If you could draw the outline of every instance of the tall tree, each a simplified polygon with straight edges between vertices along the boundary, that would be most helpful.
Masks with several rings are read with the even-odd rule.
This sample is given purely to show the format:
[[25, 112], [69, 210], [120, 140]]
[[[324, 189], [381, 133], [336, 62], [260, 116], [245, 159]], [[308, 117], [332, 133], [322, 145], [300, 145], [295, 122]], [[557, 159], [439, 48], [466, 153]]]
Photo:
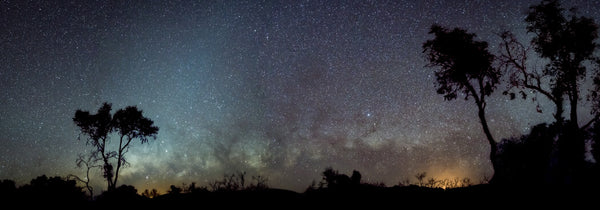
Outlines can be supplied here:
[[[563, 124], [563, 105], [565, 98], [568, 99], [570, 111], [568, 120], [573, 128], [586, 128], [599, 118], [598, 113], [591, 113], [595, 116], [587, 123], [580, 127], [577, 113], [578, 103], [581, 98], [581, 83], [586, 77], [589, 65], [585, 65], [587, 60], [592, 65], [600, 59], [594, 53], [598, 47], [596, 40], [598, 36], [598, 27], [591, 18], [576, 16], [575, 8], [570, 10], [570, 16], [565, 16], [565, 11], [557, 0], [544, 0], [538, 5], [530, 6], [528, 15], [525, 20], [527, 24], [527, 32], [536, 34], [531, 41], [531, 46], [526, 46], [517, 40], [510, 31], [503, 32], [500, 36], [503, 40], [500, 45], [500, 53], [499, 60], [501, 65], [510, 76], [510, 86], [518, 89], [523, 98], [527, 97], [523, 89], [528, 89], [536, 93], [541, 93], [553, 102], [556, 106], [556, 113], [554, 114], [557, 124]], [[542, 57], [550, 61], [541, 71], [535, 68], [527, 68], [527, 57], [531, 48]], [[591, 91], [589, 98], [596, 98], [598, 89]], [[512, 99], [516, 95], [510, 92]], [[547, 86], [542, 85], [547, 82]]]
[[[95, 115], [91, 115], [88, 111], [77, 110], [73, 119], [74, 123], [80, 128], [81, 133], [88, 136], [88, 143], [92, 145], [95, 149], [91, 155], [103, 161], [103, 176], [106, 178], [109, 190], [115, 190], [119, 173], [121, 167], [127, 164], [125, 155], [134, 139], [139, 139], [142, 144], [148, 142], [149, 137], [155, 138], [159, 128], [153, 125], [153, 121], [143, 116], [142, 111], [137, 109], [134, 105], [119, 110], [111, 117], [110, 112], [112, 108], [111, 104], [105, 102]], [[107, 145], [108, 135], [112, 132], [118, 132], [119, 136], [119, 145], [117, 150], [108, 150]], [[117, 164], [116, 171], [113, 168], [112, 159], [116, 159]]]
[[544, 74], [554, 76], [550, 85], [554, 92], [566, 95], [570, 105], [569, 122], [574, 129], [579, 129], [577, 109], [578, 109], [578, 103], [581, 98], [580, 91], [581, 82], [586, 78], [587, 68], [585, 64], [586, 61], [595, 61], [597, 57], [594, 53], [598, 47], [596, 40], [598, 37], [598, 26], [594, 23], [593, 19], [577, 16], [575, 8], [570, 10], [570, 15], [566, 18], [565, 13], [558, 0], [544, 0], [538, 5], [531, 6], [526, 20], [527, 24], [527, 31], [536, 34], [531, 42], [535, 51], [543, 58], [550, 59], [544, 70]]
[[498, 83], [501, 75], [500, 71], [493, 67], [492, 64], [494, 57], [487, 49], [488, 45], [487, 42], [474, 40], [476, 35], [459, 28], [449, 30], [438, 25], [433, 25], [429, 33], [435, 35], [434, 39], [426, 41], [423, 45], [424, 52], [429, 62], [428, 67], [439, 67], [435, 74], [437, 81], [437, 94], [444, 94], [444, 99], [448, 100], [452, 100], [457, 98], [459, 94], [464, 95], [465, 100], [473, 98], [478, 109], [478, 115], [483, 129], [491, 148], [490, 155], [490, 159], [495, 169], [497, 165], [495, 156], [497, 152], [497, 143], [494, 139], [489, 129], [485, 115], [486, 99], [493, 91]]
[[[563, 181], [569, 182], [574, 178], [583, 174], [585, 154], [585, 132], [600, 116], [597, 108], [598, 94], [600, 85], [598, 71], [589, 72], [591, 67], [596, 67], [600, 59], [595, 53], [598, 47], [596, 41], [598, 37], [598, 25], [590, 18], [577, 16], [576, 9], [570, 9], [568, 13], [560, 4], [558, 0], [543, 0], [539, 4], [531, 6], [525, 20], [527, 24], [527, 32], [534, 34], [529, 48], [521, 43], [509, 32], [502, 33], [501, 54], [499, 58], [500, 63], [510, 76], [510, 86], [519, 89], [522, 96], [526, 97], [524, 89], [543, 94], [556, 105], [556, 112], [554, 116], [559, 129], [557, 145], [559, 161], [558, 165]], [[591, 72], [596, 73], [594, 82], [596, 89], [589, 92], [588, 99], [592, 99], [592, 119], [580, 127], [579, 123], [578, 110], [582, 96], [582, 84]], [[540, 57], [545, 59], [549, 62], [541, 70], [527, 67], [528, 49], [533, 49]], [[563, 115], [563, 103], [568, 103], [569, 114], [566, 120]], [[513, 99], [515, 93], [510, 93]]]

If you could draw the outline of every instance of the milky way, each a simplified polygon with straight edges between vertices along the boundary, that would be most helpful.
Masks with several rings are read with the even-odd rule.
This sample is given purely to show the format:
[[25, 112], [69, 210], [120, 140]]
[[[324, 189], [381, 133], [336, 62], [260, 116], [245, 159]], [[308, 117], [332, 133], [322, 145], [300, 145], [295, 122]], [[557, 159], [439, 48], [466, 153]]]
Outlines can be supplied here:
[[[493, 174], [488, 158], [489, 149], [477, 117], [473, 101], [445, 101], [435, 91], [433, 69], [427, 68], [421, 45], [432, 36], [427, 33], [432, 24], [464, 28], [490, 43], [490, 51], [495, 54], [500, 40], [497, 34], [503, 30], [511, 30], [524, 42], [528, 42], [531, 35], [526, 34], [524, 19], [528, 7], [538, 1], [345, 1], [340, 2], [304, 1], [277, 2], [271, 1], [146, 1], [42, 2], [0, 1], [0, 144], [0, 179], [13, 179], [22, 184], [42, 174], [52, 176], [83, 175], [83, 170], [75, 167], [75, 159], [79, 153], [88, 153], [91, 147], [78, 139], [79, 132], [72, 119], [77, 108], [95, 112], [104, 101], [112, 103], [115, 110], [134, 104], [160, 128], [157, 138], [148, 144], [134, 144], [127, 155], [130, 166], [122, 170], [119, 184], [131, 184], [141, 190], [155, 188], [165, 192], [167, 185], [196, 182], [201, 185], [238, 170], [269, 178], [269, 186], [302, 191], [314, 180], [320, 181], [320, 174], [327, 165], [347, 174], [354, 169], [361, 171], [365, 181], [394, 185], [423, 171], [437, 178], [469, 177], [476, 182]], [[488, 101], [489, 124], [496, 140], [526, 133], [531, 126], [541, 122], [551, 122], [552, 103], [511, 100], [501, 94], [503, 86]], [[579, 7], [578, 14], [600, 20], [600, 3], [596, 1], [571, 1], [564, 7]], [[97, 170], [92, 178], [100, 190], [106, 187]], [[538, 102], [548, 112], [538, 113], [535, 109]]]

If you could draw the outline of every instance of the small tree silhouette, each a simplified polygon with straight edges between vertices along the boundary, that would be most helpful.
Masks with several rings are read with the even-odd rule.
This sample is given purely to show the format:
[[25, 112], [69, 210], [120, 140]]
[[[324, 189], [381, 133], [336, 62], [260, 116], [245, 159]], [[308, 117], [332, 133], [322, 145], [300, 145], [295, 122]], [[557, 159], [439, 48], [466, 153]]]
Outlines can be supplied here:
[[254, 190], [262, 190], [267, 189], [269, 188], [268, 183], [268, 178], [260, 175], [256, 175], [258, 176], [252, 176], [252, 181], [254, 182], [250, 184], [247, 188], [247, 189]]
[[419, 186], [424, 186], [424, 179], [427, 175], [426, 172], [420, 172], [422, 173], [417, 173], [415, 176], [416, 180], [417, 179]]
[[332, 167], [328, 167], [322, 172], [323, 180], [322, 184], [323, 183], [320, 187], [321, 189], [323, 185], [327, 185], [327, 188], [332, 189], [345, 189], [347, 188], [359, 186], [361, 183], [361, 179], [362, 177], [359, 171], [353, 170], [352, 177], [347, 176], [349, 175], [339, 173], [338, 171], [333, 169]]
[[94, 156], [95, 155], [89, 154], [87, 157], [82, 154], [79, 154], [77, 159], [76, 162], [78, 168], [82, 168], [85, 167], [86, 169], [86, 174], [84, 179], [83, 177], [83, 179], [76, 175], [72, 175], [67, 176], [68, 179], [72, 178], [80, 182], [85, 184], [86, 189], [88, 190], [90, 200], [91, 199], [93, 199], [94, 195], [93, 188], [90, 184], [90, 170], [94, 168], [99, 168], [103, 166], [96, 163], [99, 161], [99, 158]]
[[80, 128], [81, 132], [78, 138], [79, 140], [82, 134], [87, 135], [88, 139], [87, 143], [92, 145], [95, 149], [90, 153], [94, 157], [101, 158], [104, 164], [102, 167], [104, 177], [107, 181], [109, 190], [114, 188], [112, 178], [113, 180], [113, 175], [112, 166], [109, 160], [114, 157], [114, 152], [108, 151], [106, 147], [108, 135], [112, 130], [112, 116], [110, 115], [111, 105], [105, 102], [98, 110], [97, 114], [93, 115], [86, 111], [77, 110], [73, 119], [76, 125]]
[[[105, 102], [95, 115], [90, 115], [88, 111], [76, 110], [73, 120], [80, 129], [81, 133], [88, 136], [88, 143], [95, 148], [90, 155], [103, 161], [103, 174], [107, 181], [109, 190], [115, 189], [118, 180], [120, 169], [128, 163], [125, 158], [125, 154], [128, 152], [130, 144], [134, 139], [139, 139], [142, 144], [148, 142], [148, 137], [155, 138], [159, 128], [153, 125], [153, 121], [143, 116], [142, 111], [133, 106], [129, 106], [124, 109], [118, 110], [115, 114], [111, 116], [110, 112], [112, 108], [111, 105]], [[112, 151], [107, 148], [108, 135], [112, 132], [118, 132], [119, 136], [119, 145], [116, 151]], [[111, 159], [116, 159], [117, 164], [116, 171], [113, 168]]]
[[268, 189], [268, 180], [266, 177], [258, 175], [252, 177], [250, 184], [246, 184], [246, 172], [236, 172], [238, 173], [226, 174], [224, 175], [222, 181], [216, 180], [208, 183], [209, 187], [210, 187], [211, 191], [215, 192], [219, 191], [224, 192], [236, 191], [241, 190], [261, 190]]
[[436, 179], [432, 177], [433, 178], [428, 179], [427, 184], [426, 182], [426, 186], [430, 188], [434, 188], [438, 187], [438, 184], [443, 180], [436, 180]]
[[183, 190], [184, 189], [174, 186], [176, 185], [171, 185], [170, 187], [170, 191], [169, 189], [168, 194], [180, 194]]
[[351, 181], [351, 184], [356, 185], [362, 184], [361, 183], [362, 176], [359, 171], [353, 170], [352, 176], [350, 177]]
[[150, 190], [146, 189], [142, 193], [141, 195], [147, 198], [155, 198], [159, 196], [160, 194], [157, 189], [152, 188], [154, 189]]

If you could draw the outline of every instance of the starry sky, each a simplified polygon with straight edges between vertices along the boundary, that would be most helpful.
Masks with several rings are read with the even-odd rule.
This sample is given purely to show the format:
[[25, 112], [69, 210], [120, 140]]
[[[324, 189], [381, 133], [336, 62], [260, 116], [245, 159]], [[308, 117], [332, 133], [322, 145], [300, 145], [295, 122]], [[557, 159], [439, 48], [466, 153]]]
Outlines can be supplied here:
[[[71, 119], [77, 109], [96, 112], [103, 102], [113, 103], [113, 111], [134, 104], [160, 128], [157, 138], [148, 144], [134, 143], [126, 157], [131, 165], [121, 170], [118, 184], [134, 185], [138, 190], [157, 188], [164, 193], [169, 185], [194, 182], [204, 185], [229, 173], [240, 171], [267, 177], [271, 187], [302, 191], [314, 180], [319, 181], [321, 172], [329, 165], [345, 174], [359, 169], [365, 181], [394, 185], [424, 171], [432, 178], [470, 177], [475, 183], [494, 174], [489, 161], [489, 146], [481, 129], [473, 100], [444, 101], [435, 91], [433, 68], [427, 68], [421, 45], [433, 37], [427, 33], [431, 25], [436, 23], [449, 28], [460, 27], [477, 34], [477, 39], [490, 42], [490, 52], [497, 54], [500, 40], [497, 34], [503, 30], [512, 30], [522, 42], [529, 42], [532, 34], [526, 34], [524, 19], [529, 6], [540, 2], [507, 0], [453, 1], [428, 0], [410, 1], [48, 1], [19, 1], [1, 0], [0, 9], [0, 179], [12, 179], [21, 185], [42, 174], [50, 176], [84, 175], [84, 170], [76, 167], [77, 154], [88, 153], [92, 147], [83, 140], [78, 141], [79, 131]], [[509, 99], [500, 94], [506, 85], [502, 83], [488, 101], [487, 118], [494, 137], [500, 139], [527, 133], [530, 127], [541, 122], [552, 122], [553, 106], [542, 98], [536, 102]], [[600, 20], [600, 2], [577, 0], [564, 3], [564, 7], [579, 7], [578, 14]], [[95, 170], [92, 179], [98, 191], [107, 188], [100, 171]], [[538, 103], [545, 112], [539, 113], [534, 109]], [[540, 59], [533, 64], [544, 65]]]

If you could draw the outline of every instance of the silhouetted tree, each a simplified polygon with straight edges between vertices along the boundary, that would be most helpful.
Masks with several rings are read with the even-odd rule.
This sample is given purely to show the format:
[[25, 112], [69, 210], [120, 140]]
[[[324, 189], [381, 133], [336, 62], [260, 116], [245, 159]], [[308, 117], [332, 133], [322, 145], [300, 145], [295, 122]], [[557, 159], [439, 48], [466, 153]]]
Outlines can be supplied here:
[[329, 189], [340, 189], [352, 187], [355, 187], [361, 184], [361, 180], [362, 176], [361, 176], [360, 172], [359, 172], [355, 170], [353, 171], [352, 178], [345, 174], [341, 174], [336, 170], [330, 167], [328, 167], [322, 173], [323, 179]]
[[[246, 184], [246, 172], [236, 172], [238, 173], [233, 173], [229, 175], [226, 173], [221, 181], [217, 180], [210, 182], [209, 186], [213, 192], [229, 192], [243, 190], [263, 190], [268, 189], [268, 180], [266, 177], [258, 175], [252, 177], [250, 184]], [[202, 189], [203, 192], [205, 189]]]
[[499, 145], [499, 169], [496, 173], [497, 179], [500, 179], [503, 184], [518, 185], [524, 186], [527, 185], [538, 185], [545, 184], [553, 179], [551, 171], [552, 169], [552, 160], [554, 157], [554, 138], [559, 130], [557, 124], [553, 124], [549, 126], [543, 123], [533, 127], [530, 133], [517, 138], [504, 139]]
[[17, 190], [15, 181], [6, 179], [4, 180], [0, 180], [0, 200], [13, 200], [16, 195], [15, 195]]
[[362, 176], [359, 171], [353, 170], [353, 172], [350, 178], [351, 179], [351, 183], [354, 185], [362, 184], [361, 183]]
[[[81, 133], [88, 136], [88, 143], [92, 145], [95, 149], [91, 155], [103, 161], [103, 174], [107, 181], [109, 190], [114, 190], [118, 179], [119, 171], [121, 167], [127, 164], [125, 157], [126, 152], [129, 150], [130, 143], [135, 139], [139, 139], [142, 144], [148, 142], [148, 137], [155, 138], [159, 128], [153, 125], [153, 121], [143, 116], [142, 111], [133, 106], [129, 106], [124, 109], [118, 110], [115, 114], [111, 116], [110, 112], [112, 108], [111, 105], [105, 102], [95, 115], [92, 115], [86, 111], [77, 110], [73, 119], [74, 123], [80, 128]], [[108, 135], [114, 131], [119, 133], [119, 146], [116, 151], [108, 150], [107, 145]], [[117, 166], [115, 171], [110, 160], [116, 158]]]
[[424, 181], [424, 179], [427, 175], [426, 176], [426, 172], [419, 172], [421, 173], [417, 173], [415, 176], [416, 180], [417, 179], [419, 186], [423, 186], [424, 184], [423, 179]]
[[121, 109], [116, 112], [113, 117], [113, 127], [120, 134], [119, 147], [117, 151], [117, 166], [113, 186], [117, 184], [120, 167], [128, 163], [125, 158], [125, 154], [129, 149], [130, 143], [135, 139], [139, 139], [142, 144], [148, 142], [148, 137], [156, 138], [156, 135], [159, 129], [153, 125], [153, 121], [143, 116], [141, 110], [139, 110], [134, 106], [129, 106], [124, 109]]
[[433, 25], [429, 33], [435, 35], [434, 39], [426, 41], [423, 45], [424, 52], [429, 62], [428, 67], [437, 67], [439, 68], [435, 73], [438, 88], [436, 93], [444, 95], [444, 99], [448, 100], [452, 100], [457, 98], [459, 94], [463, 94], [465, 99], [473, 98], [478, 109], [478, 116], [484, 132], [486, 136], [491, 149], [490, 154], [490, 159], [495, 169], [496, 167], [496, 160], [497, 144], [492, 135], [488, 126], [485, 115], [486, 101], [486, 97], [492, 93], [499, 81], [501, 75], [500, 71], [492, 66], [495, 57], [487, 50], [488, 45], [487, 42], [474, 40], [476, 35], [459, 28], [449, 30], [438, 25]]
[[57, 176], [48, 178], [46, 175], [43, 175], [31, 180], [30, 183], [19, 188], [18, 190], [22, 196], [30, 201], [48, 201], [56, 203], [68, 203], [78, 201], [85, 201], [85, 194], [80, 186], [78, 188], [76, 181], [72, 180], [68, 180]]
[[436, 179], [432, 177], [433, 178], [431, 178], [427, 181], [426, 186], [430, 188], [434, 188], [439, 187], [437, 186], [440, 181], [441, 180], [436, 180]]
[[167, 192], [170, 194], [179, 194], [183, 191], [182, 188], [176, 187], [175, 185], [171, 185], [170, 188], [171, 189]]
[[186, 193], [193, 193], [208, 192], [207, 188], [203, 186], [201, 187], [197, 187], [195, 182], [192, 182], [189, 186], [185, 186], [185, 184], [183, 188], [185, 194]]
[[81, 129], [81, 133], [78, 138], [79, 140], [82, 134], [87, 135], [88, 139], [87, 143], [92, 145], [95, 149], [91, 153], [93, 157], [100, 157], [104, 163], [102, 167], [103, 171], [103, 176], [107, 181], [108, 185], [108, 189], [113, 189], [113, 174], [112, 165], [109, 160], [114, 157], [115, 153], [108, 150], [106, 147], [108, 135], [112, 130], [112, 116], [110, 115], [111, 105], [107, 103], [103, 103], [103, 104], [95, 115], [90, 115], [90, 113], [86, 111], [77, 110], [73, 119], [76, 125]]
[[73, 178], [78, 181], [84, 184], [85, 184], [85, 186], [88, 191], [90, 199], [93, 199], [94, 195], [93, 188], [90, 184], [91, 179], [90, 178], [90, 170], [94, 168], [99, 168], [103, 166], [96, 163], [99, 161], [99, 158], [91, 154], [90, 154], [86, 156], [80, 153], [76, 161], [76, 163], [77, 167], [81, 168], [85, 167], [86, 169], [86, 173], [85, 178], [80, 178], [79, 176], [75, 175], [70, 175], [66, 177], [69, 178]]
[[318, 186], [316, 180], [312, 180], [311, 184], [305, 189], [305, 193], [312, 193], [320, 189], [323, 189], [324, 184], [325, 183], [321, 182], [319, 184]]
[[151, 191], [147, 189], [145, 189], [142, 193], [141, 195], [147, 198], [155, 198], [159, 196], [160, 194], [157, 189], [152, 189]]
[[268, 178], [260, 175], [256, 175], [258, 176], [252, 176], [252, 181], [253, 181], [247, 188], [247, 189], [252, 190], [264, 190], [269, 188], [268, 183]]
[[[599, 46], [595, 41], [598, 37], [598, 25], [590, 18], [576, 16], [575, 9], [570, 9], [570, 16], [566, 18], [564, 10], [557, 0], [544, 0], [539, 4], [530, 7], [528, 15], [525, 20], [527, 24], [527, 31], [535, 34], [531, 42], [534, 50], [542, 57], [550, 61], [541, 72], [527, 66], [527, 57], [529, 49], [515, 38], [513, 34], [507, 31], [501, 34], [502, 39], [500, 60], [502, 65], [509, 71], [511, 76], [510, 85], [519, 89], [525, 88], [542, 94], [556, 104], [556, 110], [555, 117], [558, 124], [562, 124], [563, 104], [565, 94], [570, 104], [570, 122], [574, 128], [579, 128], [577, 112], [580, 95], [580, 83], [586, 76], [587, 72], [586, 61], [597, 61], [598, 57], [594, 53]], [[544, 89], [541, 84], [545, 81], [549, 83], [549, 89]], [[524, 99], [527, 95], [524, 91], [519, 91]], [[599, 118], [597, 113], [591, 122]], [[597, 91], [593, 91], [591, 95], [596, 95]], [[591, 123], [586, 123], [583, 127], [587, 127]], [[511, 93], [511, 98], [514, 98], [514, 93]]]
[[[566, 182], [571, 182], [572, 177], [581, 175], [585, 160], [585, 147], [584, 130], [594, 121], [599, 118], [597, 114], [587, 123], [580, 127], [578, 117], [578, 103], [581, 98], [580, 93], [581, 82], [586, 79], [587, 71], [586, 62], [598, 61], [598, 56], [594, 54], [598, 46], [596, 40], [598, 36], [598, 26], [591, 18], [576, 16], [576, 9], [571, 9], [568, 17], [557, 0], [544, 0], [539, 4], [530, 7], [526, 22], [528, 23], [527, 31], [536, 34], [532, 40], [532, 44], [535, 50], [541, 57], [550, 60], [544, 70], [544, 74], [553, 75], [550, 85], [554, 92], [565, 95], [570, 105], [569, 120], [559, 138], [558, 147], [561, 171], [565, 175]], [[591, 92], [592, 97], [597, 93]]]
[[578, 123], [577, 109], [580, 98], [580, 81], [586, 78], [587, 69], [583, 62], [597, 59], [594, 53], [598, 45], [594, 42], [598, 37], [598, 27], [593, 20], [589, 18], [576, 16], [575, 9], [570, 9], [571, 13], [570, 17], [565, 17], [564, 10], [557, 0], [544, 0], [538, 5], [531, 6], [526, 21], [528, 24], [527, 31], [536, 34], [532, 40], [533, 46], [536, 52], [543, 58], [549, 59], [550, 62], [543, 71], [546, 74], [554, 75], [551, 86], [555, 91], [566, 95], [570, 103], [570, 123], [572, 123], [574, 128], [579, 128]]
[[[551, 125], [554, 129], [555, 137], [547, 137], [558, 143], [555, 151], [559, 170], [566, 182], [574, 176], [578, 176], [585, 167], [585, 140], [590, 126], [600, 118], [600, 75], [597, 70], [600, 63], [600, 59], [596, 53], [598, 46], [596, 42], [598, 35], [598, 26], [591, 18], [577, 16], [575, 7], [567, 13], [557, 0], [543, 0], [539, 4], [531, 6], [526, 19], [528, 32], [534, 34], [531, 42], [531, 46], [525, 45], [518, 41], [513, 34], [507, 31], [500, 35], [503, 40], [500, 45], [501, 51], [499, 59], [501, 65], [510, 77], [509, 89], [516, 88], [523, 99], [527, 98], [526, 89], [543, 95], [555, 104], [556, 108], [554, 115], [556, 122]], [[590, 73], [590, 67], [595, 67], [594, 74], [594, 88], [588, 92], [587, 98], [592, 101], [591, 112], [592, 118], [586, 123], [579, 127], [578, 109], [581, 93], [584, 89], [581, 84]], [[528, 56], [531, 49], [548, 61], [544, 68], [528, 67]], [[565, 120], [563, 114], [564, 110], [563, 104], [566, 100], [569, 104], [569, 119]], [[504, 91], [504, 95], [510, 95], [511, 99], [515, 98], [515, 92]], [[537, 112], [542, 112], [538, 104]], [[531, 100], [538, 100], [534, 95]]]

